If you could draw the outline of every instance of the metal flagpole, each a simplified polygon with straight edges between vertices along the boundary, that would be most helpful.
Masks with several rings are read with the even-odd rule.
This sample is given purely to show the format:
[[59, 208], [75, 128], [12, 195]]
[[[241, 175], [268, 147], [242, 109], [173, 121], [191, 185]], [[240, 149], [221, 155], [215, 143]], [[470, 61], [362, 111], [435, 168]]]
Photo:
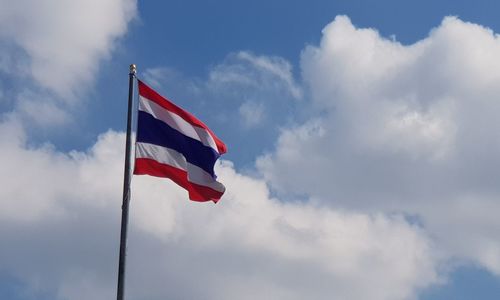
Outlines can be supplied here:
[[120, 243], [119, 260], [118, 277], [117, 300], [124, 300], [125, 273], [126, 249], [127, 239], [127, 231], [129, 211], [130, 193], [130, 173], [131, 137], [133, 93], [134, 79], [136, 72], [136, 65], [132, 64], [130, 65], [129, 80], [128, 111], [127, 118], [126, 146], [125, 153], [124, 181], [123, 188], [123, 198], [122, 211], [121, 226]]

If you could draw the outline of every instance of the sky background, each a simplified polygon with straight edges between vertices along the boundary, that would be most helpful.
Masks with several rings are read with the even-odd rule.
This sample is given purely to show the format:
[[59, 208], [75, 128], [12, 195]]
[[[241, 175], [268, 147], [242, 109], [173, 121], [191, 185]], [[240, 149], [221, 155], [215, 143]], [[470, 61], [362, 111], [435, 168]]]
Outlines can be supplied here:
[[116, 289], [129, 64], [137, 63], [138, 77], [207, 123], [229, 147], [215, 168], [220, 181], [226, 184], [227, 192], [218, 204], [187, 202], [187, 193], [167, 180], [144, 176], [133, 178], [129, 237], [126, 296], [130, 299], [371, 299], [375, 300], [498, 299], [500, 292], [500, 134], [500, 23], [496, 1], [221, 1], [45, 0], [0, 1], [0, 182], [0, 299], [113, 299]]

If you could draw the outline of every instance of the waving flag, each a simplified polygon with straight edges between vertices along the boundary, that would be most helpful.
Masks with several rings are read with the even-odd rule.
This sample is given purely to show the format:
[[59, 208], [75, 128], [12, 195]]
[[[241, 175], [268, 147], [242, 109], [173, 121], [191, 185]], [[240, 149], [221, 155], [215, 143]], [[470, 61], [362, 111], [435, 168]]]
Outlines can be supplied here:
[[214, 165], [219, 156], [226, 152], [226, 146], [206, 125], [191, 114], [172, 103], [139, 80], [139, 104], [134, 174], [169, 178], [188, 191], [190, 199], [196, 201], [219, 201], [226, 188], [217, 180], [214, 172]]

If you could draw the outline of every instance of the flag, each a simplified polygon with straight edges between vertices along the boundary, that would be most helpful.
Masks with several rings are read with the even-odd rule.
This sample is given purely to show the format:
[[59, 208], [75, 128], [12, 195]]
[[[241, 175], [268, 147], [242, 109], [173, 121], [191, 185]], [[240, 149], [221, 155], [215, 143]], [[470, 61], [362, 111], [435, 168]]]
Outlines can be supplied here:
[[217, 159], [227, 151], [225, 144], [202, 122], [188, 112], [180, 108], [139, 80], [139, 104], [138, 111], [134, 175], [148, 175], [170, 179], [188, 191], [189, 199], [196, 201], [219, 201], [225, 190], [224, 185], [217, 181], [214, 171], [214, 166]]

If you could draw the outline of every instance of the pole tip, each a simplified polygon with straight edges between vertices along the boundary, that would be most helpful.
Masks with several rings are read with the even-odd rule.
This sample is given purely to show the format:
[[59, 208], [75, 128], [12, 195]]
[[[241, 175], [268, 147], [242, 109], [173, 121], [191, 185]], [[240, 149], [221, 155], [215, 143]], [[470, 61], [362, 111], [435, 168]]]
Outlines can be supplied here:
[[135, 76], [136, 72], [136, 66], [135, 64], [131, 64], [130, 67], [130, 74], [134, 74]]

